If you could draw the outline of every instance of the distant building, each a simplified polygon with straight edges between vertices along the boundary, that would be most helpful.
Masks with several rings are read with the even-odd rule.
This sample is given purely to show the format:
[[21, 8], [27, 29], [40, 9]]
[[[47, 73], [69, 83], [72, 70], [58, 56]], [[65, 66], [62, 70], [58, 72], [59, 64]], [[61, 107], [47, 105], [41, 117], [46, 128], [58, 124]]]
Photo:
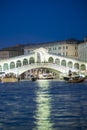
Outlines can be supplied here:
[[78, 45], [78, 55], [79, 59], [85, 62], [87, 62], [87, 37], [85, 37], [83, 42]]
[[42, 47], [46, 48], [47, 49], [49, 53], [56, 54], [58, 55], [71, 57], [76, 58], [78, 57], [78, 41], [73, 39], [68, 40], [55, 42], [50, 42], [37, 44], [33, 45], [35, 44], [30, 45], [26, 45], [24, 48], [24, 54], [26, 54], [30, 53], [35, 49]]
[[3, 59], [8, 59], [9, 57], [9, 51], [5, 51], [1, 50], [0, 53], [0, 60]]
[[4, 48], [0, 50], [0, 59], [5, 59], [17, 56], [25, 54], [24, 53], [24, 46], [22, 45], [15, 45], [17, 46], [6, 48]]
[[0, 50], [0, 59], [5, 59], [21, 55], [25, 54], [32, 53], [32, 51], [38, 48], [42, 47], [47, 49], [49, 53], [55, 54], [58, 55], [65, 56], [73, 58], [78, 58], [78, 45], [79, 41], [74, 39], [70, 39], [68, 40], [61, 41], [51, 42], [43, 43], [33, 44], [17, 45], [13, 47], [5, 48]]
[[58, 55], [71, 57], [76, 58], [78, 57], [78, 49], [77, 45], [78, 47], [77, 41], [73, 40], [68, 40], [66, 41], [56, 42], [53, 44], [48, 46], [50, 47], [47, 47], [49, 52], [50, 53], [57, 54]]

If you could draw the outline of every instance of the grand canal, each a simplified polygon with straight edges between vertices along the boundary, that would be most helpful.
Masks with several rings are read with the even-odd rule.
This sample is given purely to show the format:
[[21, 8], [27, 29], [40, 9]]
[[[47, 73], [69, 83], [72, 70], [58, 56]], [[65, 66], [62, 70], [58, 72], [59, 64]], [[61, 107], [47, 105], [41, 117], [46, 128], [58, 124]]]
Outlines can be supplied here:
[[0, 83], [0, 130], [87, 130], [87, 81], [86, 81], [82, 83], [69, 83], [58, 81], [52, 81], [42, 80], [44, 81], [39, 80], [34, 82], [30, 81], [24, 81], [16, 83]]

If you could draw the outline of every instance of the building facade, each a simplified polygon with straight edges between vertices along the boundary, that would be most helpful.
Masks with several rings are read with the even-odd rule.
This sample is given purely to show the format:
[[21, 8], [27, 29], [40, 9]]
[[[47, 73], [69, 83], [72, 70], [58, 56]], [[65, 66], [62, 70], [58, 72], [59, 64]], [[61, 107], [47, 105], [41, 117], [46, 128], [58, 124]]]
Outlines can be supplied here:
[[78, 45], [78, 55], [79, 59], [85, 62], [87, 62], [87, 41], [85, 41], [81, 43]]
[[39, 44], [28, 45], [24, 47], [24, 54], [26, 54], [30, 53], [35, 49], [42, 47], [46, 48], [47, 49], [49, 53], [56, 54], [58, 55], [71, 57], [76, 58], [78, 57], [78, 41], [76, 40], [70, 39], [72, 40], [68, 40], [56, 42], [51, 42]]
[[3, 59], [7, 59], [12, 57], [19, 56], [24, 54], [24, 46], [22, 45], [15, 45], [17, 46], [6, 48], [4, 48], [0, 50], [0, 60]]
[[[84, 55], [87, 55], [82, 53], [84, 53], [86, 53], [86, 49], [85, 46], [87, 45], [85, 44], [84, 43], [84, 48], [83, 45], [83, 44], [80, 45], [78, 40], [73, 39], [69, 39], [69, 40], [60, 41], [56, 42], [51, 42], [43, 43], [33, 44], [17, 45], [13, 47], [5, 48], [0, 50], [0, 59], [5, 59], [21, 55], [25, 54], [25, 55], [33, 52], [33, 50], [37, 49], [41, 47], [42, 47], [48, 50], [49, 53], [58, 55], [63, 56], [65, 56], [73, 58], [78, 58], [85, 59], [86, 57], [84, 56], [84, 58], [83, 58], [83, 54]], [[79, 50], [78, 52], [78, 47], [79, 45]], [[84, 49], [81, 49], [80, 48], [82, 48]], [[85, 52], [84, 51], [85, 48], [85, 51]]]
[[0, 51], [0, 60], [4, 59], [8, 59], [9, 57], [9, 51]]

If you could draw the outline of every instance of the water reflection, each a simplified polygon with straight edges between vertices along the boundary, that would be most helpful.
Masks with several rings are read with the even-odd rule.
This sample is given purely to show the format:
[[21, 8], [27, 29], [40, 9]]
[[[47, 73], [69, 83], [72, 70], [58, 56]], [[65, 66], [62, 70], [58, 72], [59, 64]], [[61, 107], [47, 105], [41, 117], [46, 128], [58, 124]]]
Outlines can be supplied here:
[[36, 116], [37, 122], [36, 123], [37, 127], [34, 129], [37, 130], [35, 129], [40, 130], [52, 130], [52, 124], [50, 120], [50, 116], [51, 106], [51, 98], [49, 94], [50, 84], [50, 82], [46, 80], [44, 81], [38, 81], [38, 84], [39, 88], [37, 92], [37, 99], [36, 97], [37, 107]]
[[45, 81], [39, 81], [31, 82], [33, 81], [15, 83], [1, 84], [0, 85], [0, 130], [87, 130], [87, 82], [82, 83], [78, 84], [71, 84], [63, 82], [55, 81], [47, 81], [43, 80]]

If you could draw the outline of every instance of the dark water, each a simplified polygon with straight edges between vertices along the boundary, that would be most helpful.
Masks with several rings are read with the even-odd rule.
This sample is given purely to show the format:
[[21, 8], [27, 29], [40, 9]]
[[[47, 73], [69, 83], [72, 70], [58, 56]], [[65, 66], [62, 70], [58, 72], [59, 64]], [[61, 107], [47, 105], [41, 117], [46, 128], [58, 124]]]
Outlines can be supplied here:
[[14, 83], [0, 83], [0, 130], [87, 130], [87, 80], [83, 83], [70, 83], [55, 81], [40, 81], [40, 80], [34, 82], [30, 81]]

